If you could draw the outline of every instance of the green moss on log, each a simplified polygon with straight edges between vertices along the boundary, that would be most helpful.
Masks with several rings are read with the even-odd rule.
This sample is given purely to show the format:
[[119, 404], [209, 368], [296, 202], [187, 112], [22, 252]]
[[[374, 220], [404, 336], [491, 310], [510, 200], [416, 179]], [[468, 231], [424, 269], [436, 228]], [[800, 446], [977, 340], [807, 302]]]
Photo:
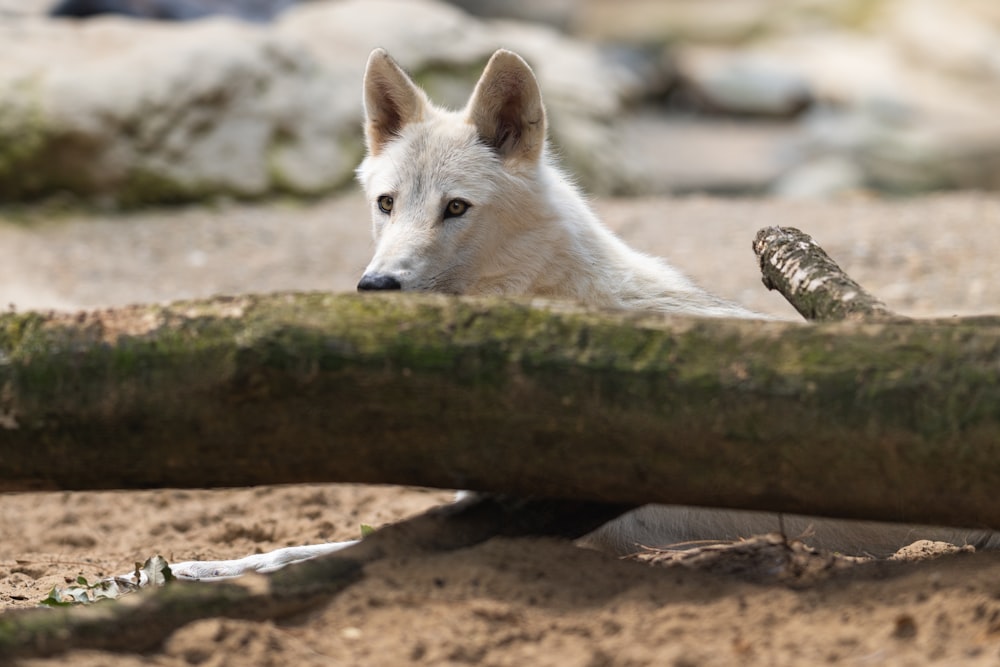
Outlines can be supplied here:
[[149, 486], [216, 486], [323, 481], [401, 483], [617, 502], [674, 502], [927, 522], [973, 521], [1000, 524], [1000, 469], [1000, 383], [996, 383], [996, 359], [1000, 358], [1000, 324], [997, 320], [808, 324], [697, 319], [543, 307], [527, 302], [420, 295], [286, 294], [137, 307], [80, 316], [2, 315], [0, 386], [6, 389], [0, 410], [19, 427], [0, 430], [5, 487], [130, 488]]

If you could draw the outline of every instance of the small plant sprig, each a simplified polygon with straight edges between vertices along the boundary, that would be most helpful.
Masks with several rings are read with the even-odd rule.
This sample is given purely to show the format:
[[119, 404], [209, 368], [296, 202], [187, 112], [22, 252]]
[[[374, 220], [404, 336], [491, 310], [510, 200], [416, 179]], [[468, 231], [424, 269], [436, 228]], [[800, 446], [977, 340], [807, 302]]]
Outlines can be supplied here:
[[74, 585], [63, 587], [55, 586], [44, 599], [40, 601], [41, 606], [60, 607], [95, 603], [102, 600], [115, 599], [138, 590], [142, 587], [151, 586], [157, 587], [166, 585], [175, 579], [166, 560], [161, 556], [153, 556], [141, 564], [136, 562], [134, 574], [129, 577], [114, 577], [91, 583], [83, 576], [77, 576]]

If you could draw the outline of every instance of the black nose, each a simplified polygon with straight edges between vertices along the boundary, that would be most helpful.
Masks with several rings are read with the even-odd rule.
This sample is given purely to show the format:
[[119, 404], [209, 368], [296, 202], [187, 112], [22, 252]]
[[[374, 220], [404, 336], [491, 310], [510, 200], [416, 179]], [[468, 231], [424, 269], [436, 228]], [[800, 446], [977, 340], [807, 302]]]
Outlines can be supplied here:
[[385, 274], [364, 274], [357, 286], [358, 291], [391, 290], [401, 290], [401, 283], [393, 276]]

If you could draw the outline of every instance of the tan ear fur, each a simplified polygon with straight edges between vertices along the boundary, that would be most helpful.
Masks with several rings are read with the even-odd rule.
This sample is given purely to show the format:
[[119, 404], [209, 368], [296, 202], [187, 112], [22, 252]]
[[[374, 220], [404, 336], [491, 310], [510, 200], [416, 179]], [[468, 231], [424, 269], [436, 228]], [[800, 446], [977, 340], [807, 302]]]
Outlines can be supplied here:
[[384, 148], [385, 144], [397, 136], [405, 125], [421, 120], [429, 103], [425, 94], [390, 56], [383, 48], [373, 50], [369, 57], [364, 78], [365, 132], [369, 154], [376, 155]]
[[524, 160], [537, 161], [541, 156], [546, 136], [546, 119], [540, 91], [534, 74], [525, 61], [515, 53], [505, 50], [498, 50], [491, 58], [474, 90], [466, 111], [468, 119], [476, 128], [483, 141], [494, 149], [506, 160]]

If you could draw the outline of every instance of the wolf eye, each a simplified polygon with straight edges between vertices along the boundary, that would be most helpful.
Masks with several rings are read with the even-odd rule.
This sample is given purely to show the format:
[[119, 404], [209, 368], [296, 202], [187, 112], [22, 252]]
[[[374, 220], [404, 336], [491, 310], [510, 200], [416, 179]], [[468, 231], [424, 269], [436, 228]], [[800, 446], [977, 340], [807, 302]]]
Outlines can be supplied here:
[[466, 201], [459, 199], [452, 199], [447, 204], [445, 208], [444, 215], [444, 219], [459, 217], [466, 213], [471, 205]]
[[383, 195], [378, 197], [377, 204], [381, 212], [385, 214], [390, 214], [392, 210], [394, 201], [393, 197], [388, 195]]

